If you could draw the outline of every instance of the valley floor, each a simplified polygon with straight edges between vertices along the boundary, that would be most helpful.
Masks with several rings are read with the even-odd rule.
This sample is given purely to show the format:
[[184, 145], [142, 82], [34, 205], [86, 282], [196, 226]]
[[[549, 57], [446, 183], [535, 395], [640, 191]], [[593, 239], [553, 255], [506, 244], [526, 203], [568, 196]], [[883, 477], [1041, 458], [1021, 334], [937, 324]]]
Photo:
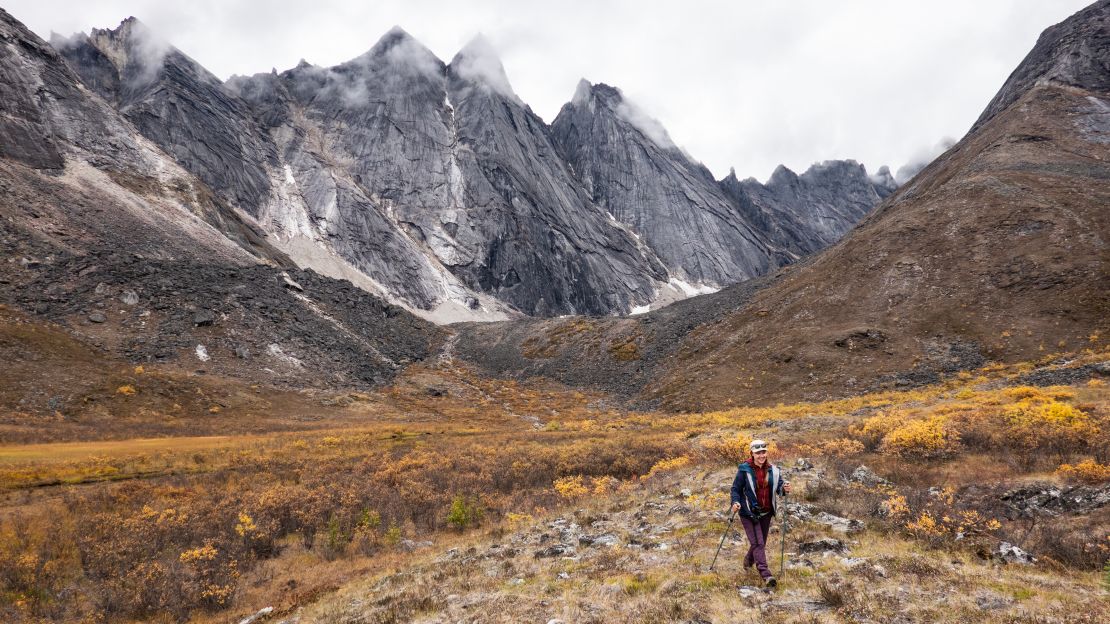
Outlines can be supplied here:
[[[220, 382], [169, 370], [120, 370], [89, 390], [100, 410], [52, 417], [62, 442], [36, 441], [33, 414], [8, 414], [7, 429], [30, 443], [0, 445], [0, 613], [5, 621], [236, 622], [257, 614], [256, 622], [733, 622], [918, 621], [1097, 622], [1108, 605], [1110, 542], [1110, 392], [1106, 380], [1110, 351], [1093, 349], [1036, 362], [960, 373], [935, 386], [822, 402], [682, 414], [629, 411], [605, 395], [584, 393], [536, 380], [515, 382], [485, 378], [447, 358], [410, 367], [392, 386], [376, 393], [265, 393], [265, 389], [222, 386], [223, 398], [211, 399]], [[787, 562], [780, 590], [770, 595], [739, 564], [745, 546], [735, 530], [726, 539], [715, 572], [707, 569], [726, 524], [727, 489], [753, 435], [773, 440], [772, 454], [798, 487], [788, 506]], [[109, 419], [118, 413], [163, 437], [81, 439], [86, 418]], [[166, 388], [203, 383], [205, 401], [182, 415], [164, 414]], [[165, 436], [167, 422], [199, 420], [198, 436]], [[772, 568], [779, 571], [780, 525], [776, 522], [769, 549]], [[236, 430], [226, 411], [252, 415], [250, 428]], [[1037, 558], [1025, 563], [1003, 543], [1015, 544]], [[229, 418], [230, 435], [217, 435], [220, 417]]]

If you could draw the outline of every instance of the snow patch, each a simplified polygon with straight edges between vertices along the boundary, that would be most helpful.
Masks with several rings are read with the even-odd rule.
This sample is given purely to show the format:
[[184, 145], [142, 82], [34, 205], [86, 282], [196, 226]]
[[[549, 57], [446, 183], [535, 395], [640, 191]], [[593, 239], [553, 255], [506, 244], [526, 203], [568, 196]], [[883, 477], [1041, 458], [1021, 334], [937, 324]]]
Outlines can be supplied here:
[[719, 287], [710, 284], [698, 283], [692, 284], [680, 278], [671, 276], [667, 282], [657, 282], [658, 286], [655, 290], [652, 300], [648, 304], [634, 306], [629, 310], [628, 315], [637, 315], [661, 308], [681, 300], [700, 295], [712, 294], [719, 291]]
[[687, 297], [705, 294], [711, 294], [721, 290], [714, 286], [700, 283], [696, 284], [691, 284], [681, 279], [672, 276], [668, 281], [668, 284], [680, 290]]

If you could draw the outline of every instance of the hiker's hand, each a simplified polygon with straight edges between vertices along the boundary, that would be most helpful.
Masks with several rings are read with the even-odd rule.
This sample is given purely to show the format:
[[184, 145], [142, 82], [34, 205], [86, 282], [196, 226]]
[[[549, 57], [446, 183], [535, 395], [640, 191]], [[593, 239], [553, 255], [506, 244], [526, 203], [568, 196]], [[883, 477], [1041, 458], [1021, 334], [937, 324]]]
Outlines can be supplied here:
[[785, 481], [783, 485], [783, 491], [786, 493], [790, 493], [792, 488], [792, 486], [790, 482], [789, 481]]
[[739, 511], [740, 507], [740, 502], [736, 502], [732, 504], [731, 510], [731, 514], [735, 514]]

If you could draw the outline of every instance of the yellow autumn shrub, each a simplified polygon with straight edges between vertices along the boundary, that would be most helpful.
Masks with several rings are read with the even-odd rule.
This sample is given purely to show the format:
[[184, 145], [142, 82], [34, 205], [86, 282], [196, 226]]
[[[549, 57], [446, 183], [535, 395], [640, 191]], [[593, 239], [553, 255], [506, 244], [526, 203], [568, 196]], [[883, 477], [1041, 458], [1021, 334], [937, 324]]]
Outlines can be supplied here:
[[942, 416], [934, 416], [926, 419], [911, 420], [892, 430], [883, 437], [880, 448], [882, 452], [907, 457], [926, 458], [948, 455], [956, 450], [960, 441], [959, 433], [949, 426], [948, 419]]
[[1088, 459], [1074, 465], [1068, 464], [1063, 464], [1056, 470], [1056, 474], [1069, 481], [1075, 481], [1094, 485], [1102, 483], [1110, 480], [1110, 465], [1104, 465], [1092, 459]]
[[1029, 449], [1037, 449], [1049, 451], [1070, 452], [1086, 449], [1090, 440], [1099, 434], [1099, 428], [1088, 414], [1072, 405], [1052, 399], [1046, 400], [1026, 399], [1009, 406], [1005, 411], [1009, 437], [1020, 446]]

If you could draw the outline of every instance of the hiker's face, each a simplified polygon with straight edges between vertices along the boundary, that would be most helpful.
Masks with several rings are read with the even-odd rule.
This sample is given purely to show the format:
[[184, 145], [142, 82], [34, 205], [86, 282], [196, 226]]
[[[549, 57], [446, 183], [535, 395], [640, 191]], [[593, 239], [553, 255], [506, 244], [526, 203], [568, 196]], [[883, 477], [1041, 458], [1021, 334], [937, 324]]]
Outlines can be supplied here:
[[753, 456], [756, 464], [761, 465], [767, 461], [768, 455], [767, 449], [753, 452]]

